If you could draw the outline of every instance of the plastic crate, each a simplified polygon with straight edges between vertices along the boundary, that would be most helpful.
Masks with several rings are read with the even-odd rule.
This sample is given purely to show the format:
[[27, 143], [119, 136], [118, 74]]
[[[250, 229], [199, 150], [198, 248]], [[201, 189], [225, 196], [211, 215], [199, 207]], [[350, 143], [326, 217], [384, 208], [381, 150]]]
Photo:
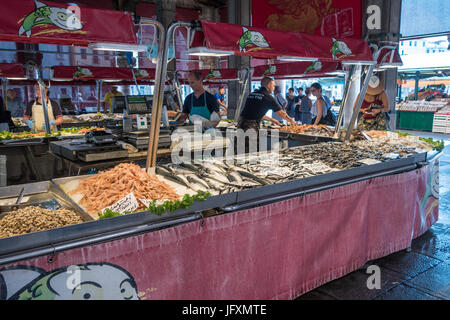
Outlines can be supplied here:
[[450, 114], [448, 113], [435, 113], [433, 120], [433, 127], [432, 132], [441, 133], [450, 133]]

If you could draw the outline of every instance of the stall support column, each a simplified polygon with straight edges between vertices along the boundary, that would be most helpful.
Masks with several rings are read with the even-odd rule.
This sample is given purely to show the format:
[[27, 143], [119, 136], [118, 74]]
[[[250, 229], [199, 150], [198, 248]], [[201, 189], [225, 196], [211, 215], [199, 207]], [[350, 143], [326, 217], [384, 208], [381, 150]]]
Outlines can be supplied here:
[[101, 80], [97, 80], [96, 82], [97, 86], [97, 112], [99, 113], [101, 109], [101, 98], [102, 86], [102, 82]]
[[2, 94], [3, 104], [5, 108], [5, 110], [8, 110], [7, 101], [7, 78], [2, 77], [1, 79], [2, 83]]
[[350, 137], [352, 130], [355, 125], [355, 123], [361, 108], [363, 100], [366, 94], [370, 79], [373, 75], [374, 65], [369, 65], [368, 68], [367, 73], [364, 79], [363, 87], [358, 97], [358, 99], [355, 107], [353, 111], [352, 117], [349, 124], [346, 134], [345, 139], [345, 141], [348, 141]]

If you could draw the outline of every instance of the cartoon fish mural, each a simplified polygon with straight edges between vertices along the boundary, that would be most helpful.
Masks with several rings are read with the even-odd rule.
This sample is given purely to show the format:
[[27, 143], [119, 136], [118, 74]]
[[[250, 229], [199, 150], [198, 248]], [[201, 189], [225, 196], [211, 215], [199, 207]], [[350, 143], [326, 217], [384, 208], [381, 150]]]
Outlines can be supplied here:
[[265, 71], [263, 74], [263, 76], [274, 75], [276, 72], [276, 66], [272, 65], [270, 65]]
[[34, 1], [36, 8], [33, 12], [29, 13], [24, 19], [19, 29], [18, 34], [20, 37], [24, 34], [28, 37], [32, 37], [32, 28], [38, 25], [45, 24], [53, 25], [64, 30], [74, 31], [82, 29], [82, 24], [77, 14], [65, 8], [49, 6], [39, 1], [35, 0]]
[[246, 27], [242, 27], [243, 29], [243, 33], [240, 38], [238, 42], [240, 52], [244, 52], [256, 50], [261, 49], [270, 48], [270, 46], [267, 40], [260, 32], [248, 30]]
[[78, 67], [78, 69], [74, 72], [73, 77], [73, 79], [78, 79], [90, 77], [93, 77], [92, 71], [90, 69], [86, 68], [82, 68]]
[[322, 68], [322, 63], [319, 61], [315, 61], [305, 70], [304, 74], [306, 74], [316, 72], [321, 70]]
[[137, 286], [132, 276], [124, 269], [116, 265], [105, 263], [88, 263], [88, 264], [69, 266], [53, 270], [47, 272], [42, 269], [24, 266], [19, 266], [0, 270], [0, 299], [17, 300], [139, 300]]
[[332, 55], [333, 59], [339, 59], [347, 56], [351, 56], [352, 54], [352, 52], [345, 42], [336, 40], [335, 38], [332, 38], [333, 44], [331, 50]]
[[221, 78], [221, 74], [219, 70], [210, 70], [208, 74], [206, 75], [205, 80], [212, 79], [216, 79]]

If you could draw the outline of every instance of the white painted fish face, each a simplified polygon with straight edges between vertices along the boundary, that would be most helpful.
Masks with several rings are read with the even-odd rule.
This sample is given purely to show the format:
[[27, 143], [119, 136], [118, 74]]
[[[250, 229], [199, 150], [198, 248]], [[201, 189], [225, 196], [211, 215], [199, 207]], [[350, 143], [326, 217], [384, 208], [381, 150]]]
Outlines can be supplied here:
[[73, 12], [69, 10], [64, 8], [50, 7], [51, 14], [48, 17], [56, 26], [62, 29], [67, 30], [73, 31], [74, 30], [78, 30], [82, 29], [82, 25], [79, 17]]
[[348, 55], [352, 54], [352, 52], [349, 48], [346, 43], [341, 41], [337, 41], [339, 50], [342, 53]]
[[249, 31], [250, 33], [250, 42], [259, 47], [266, 48], [270, 47], [264, 36], [259, 32], [253, 31]]
[[322, 63], [319, 61], [318, 61], [313, 64], [313, 68], [316, 72], [317, 71], [322, 69]]
[[112, 265], [106, 264], [93, 264], [84, 266], [78, 270], [79, 274], [75, 276], [76, 271], [59, 273], [49, 279], [49, 286], [53, 291], [57, 293], [55, 299], [60, 300], [139, 300], [136, 285], [133, 278], [122, 270]]
[[147, 71], [145, 70], [139, 70], [139, 75], [143, 77], [149, 77], [149, 75]]
[[82, 74], [88, 76], [92, 76], [92, 73], [90, 69], [86, 68], [81, 68], [80, 70]]

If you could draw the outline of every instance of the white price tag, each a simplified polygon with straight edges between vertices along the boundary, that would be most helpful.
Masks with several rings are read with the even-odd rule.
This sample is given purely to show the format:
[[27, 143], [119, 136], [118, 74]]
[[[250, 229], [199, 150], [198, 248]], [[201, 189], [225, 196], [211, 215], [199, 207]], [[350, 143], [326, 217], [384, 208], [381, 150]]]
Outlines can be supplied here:
[[131, 212], [135, 211], [138, 207], [139, 205], [137, 200], [133, 193], [131, 193], [126, 196], [118, 201], [114, 204], [110, 206], [103, 209], [102, 212], [103, 213], [108, 209], [112, 210], [114, 212], [124, 213], [125, 212]]
[[363, 159], [358, 162], [368, 165], [371, 165], [381, 163], [381, 161], [374, 159], [366, 158], [368, 159]]

